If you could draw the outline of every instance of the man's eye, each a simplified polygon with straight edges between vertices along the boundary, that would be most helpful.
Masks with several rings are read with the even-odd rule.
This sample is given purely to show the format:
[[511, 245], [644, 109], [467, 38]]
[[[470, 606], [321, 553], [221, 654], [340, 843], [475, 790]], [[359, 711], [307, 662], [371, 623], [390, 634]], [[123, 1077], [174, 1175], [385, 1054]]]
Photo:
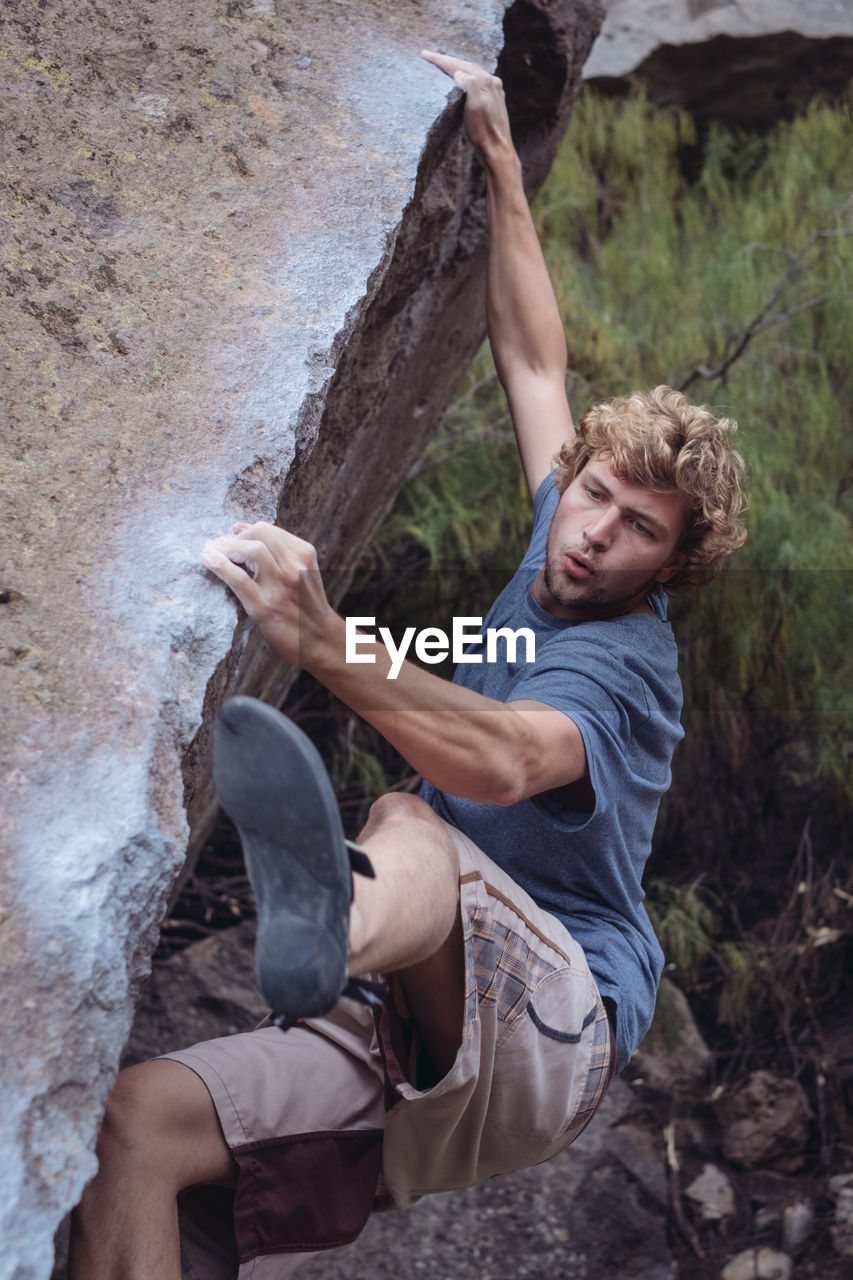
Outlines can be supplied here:
[[592, 499], [597, 501], [601, 499], [604, 495], [599, 491], [595, 490], [587, 486], [587, 493]]
[[652, 531], [638, 521], [636, 520], [632, 522], [635, 529], [644, 536], [651, 537], [653, 536]]

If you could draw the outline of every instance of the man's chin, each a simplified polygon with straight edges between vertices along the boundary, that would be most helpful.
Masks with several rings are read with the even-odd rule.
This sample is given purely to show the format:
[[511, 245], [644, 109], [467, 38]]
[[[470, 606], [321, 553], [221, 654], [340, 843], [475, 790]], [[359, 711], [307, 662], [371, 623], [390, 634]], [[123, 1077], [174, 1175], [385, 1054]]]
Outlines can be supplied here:
[[544, 584], [553, 602], [563, 608], [583, 610], [596, 607], [603, 603], [601, 587], [592, 580], [581, 583], [576, 581], [564, 572], [556, 573], [545, 572]]
[[636, 606], [637, 602], [643, 599], [654, 584], [654, 580], [630, 584], [616, 582], [614, 571], [607, 575], [610, 580], [605, 582], [601, 573], [595, 578], [580, 583], [563, 571], [551, 572], [545, 571], [544, 584], [554, 604], [562, 609], [584, 615], [597, 611], [605, 610], [608, 614], [619, 613], [623, 607], [627, 611]]

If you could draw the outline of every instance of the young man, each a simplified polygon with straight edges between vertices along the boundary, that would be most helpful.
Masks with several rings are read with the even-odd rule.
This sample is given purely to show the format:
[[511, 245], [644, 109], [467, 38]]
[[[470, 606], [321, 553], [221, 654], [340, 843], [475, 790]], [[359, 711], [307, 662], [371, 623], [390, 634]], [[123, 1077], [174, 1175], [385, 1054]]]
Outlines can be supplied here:
[[[71, 1268], [73, 1280], [273, 1279], [288, 1274], [297, 1253], [353, 1241], [371, 1212], [547, 1159], [571, 1142], [595, 1111], [614, 1067], [624, 1065], [649, 1024], [663, 960], [642, 905], [641, 877], [681, 728], [676, 653], [662, 590], [708, 580], [740, 543], [741, 465], [726, 439], [730, 426], [665, 387], [592, 408], [576, 438], [565, 393], [566, 350], [561, 321], [524, 195], [499, 81], [472, 64], [438, 54], [424, 55], [467, 91], [465, 126], [486, 167], [491, 238], [487, 298], [489, 333], [536, 511], [530, 550], [489, 614], [487, 627], [527, 627], [536, 637], [535, 661], [478, 662], [471, 651], [451, 684], [407, 662], [393, 681], [385, 648], [374, 648], [374, 664], [346, 662], [345, 624], [326, 601], [313, 547], [281, 529], [243, 524], [205, 548], [204, 563], [234, 591], [277, 654], [304, 667], [384, 734], [425, 779], [422, 796], [388, 795], [375, 803], [350, 867], [330, 787], [312, 746], [278, 713], [247, 698], [226, 703], [216, 732], [215, 773], [223, 802], [238, 824], [259, 904], [258, 977], [280, 1024], [196, 1047], [122, 1072], [110, 1101], [99, 1146], [100, 1170], [75, 1216]], [[389, 986], [383, 999], [369, 983], [380, 974]]]

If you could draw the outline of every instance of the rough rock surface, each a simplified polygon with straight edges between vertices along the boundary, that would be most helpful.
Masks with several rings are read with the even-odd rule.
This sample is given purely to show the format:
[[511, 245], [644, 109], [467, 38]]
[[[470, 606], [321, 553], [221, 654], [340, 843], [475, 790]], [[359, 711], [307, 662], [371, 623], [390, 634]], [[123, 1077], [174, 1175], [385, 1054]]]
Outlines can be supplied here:
[[768, 1071], [755, 1071], [735, 1093], [723, 1098], [717, 1107], [718, 1118], [723, 1126], [723, 1152], [727, 1160], [743, 1168], [771, 1168], [783, 1172], [792, 1172], [802, 1167], [812, 1127], [812, 1114], [804, 1091], [796, 1081], [779, 1077]]
[[649, 1032], [631, 1059], [629, 1075], [654, 1091], [668, 1095], [675, 1093], [700, 1089], [707, 1079], [712, 1061], [712, 1055], [697, 1026], [684, 993], [668, 979], [663, 979], [660, 986], [654, 1018]]
[[[436, 420], [480, 339], [484, 217], [476, 168], [458, 135], [459, 108], [445, 110], [450, 84], [416, 56], [424, 44], [464, 50], [493, 66], [504, 43], [504, 0], [441, 0], [409, 7], [379, 0], [276, 3], [272, 0], [134, 0], [107, 7], [90, 0], [6, 0], [0, 19], [4, 429], [0, 473], [4, 493], [0, 607], [5, 821], [0, 903], [4, 1057], [0, 1170], [0, 1277], [34, 1280], [50, 1273], [52, 1231], [94, 1170], [93, 1139], [166, 901], [184, 858], [187, 836], [183, 785], [196, 795], [207, 725], [226, 690], [269, 691], [285, 678], [236, 626], [235, 607], [198, 566], [200, 544], [239, 516], [275, 517], [318, 542], [323, 564], [345, 572]], [[531, 188], [541, 181], [566, 121], [579, 71], [601, 16], [597, 0], [519, 0], [508, 16], [502, 71], [518, 110], [516, 125]]]
[[771, 125], [820, 92], [839, 93], [853, 78], [853, 7], [845, 0], [752, 0], [747, 4], [732, 0], [607, 0], [607, 17], [584, 70], [584, 76], [617, 90], [622, 77], [633, 73], [646, 82], [651, 98], [662, 105], [679, 104], [701, 119], [715, 118], [736, 126]]

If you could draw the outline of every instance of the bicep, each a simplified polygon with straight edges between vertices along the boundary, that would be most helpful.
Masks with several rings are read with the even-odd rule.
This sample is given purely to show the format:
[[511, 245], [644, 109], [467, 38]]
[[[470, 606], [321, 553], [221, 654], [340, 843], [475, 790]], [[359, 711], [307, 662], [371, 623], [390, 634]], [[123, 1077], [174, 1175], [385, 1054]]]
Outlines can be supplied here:
[[505, 377], [504, 385], [524, 473], [531, 495], [535, 496], [538, 487], [551, 470], [554, 458], [564, 443], [574, 438], [575, 429], [567, 397], [563, 378], [532, 371], [519, 371]]
[[588, 775], [587, 755], [583, 737], [577, 724], [568, 714], [548, 704], [528, 699], [506, 703], [521, 720], [523, 747], [524, 798], [576, 783]]

